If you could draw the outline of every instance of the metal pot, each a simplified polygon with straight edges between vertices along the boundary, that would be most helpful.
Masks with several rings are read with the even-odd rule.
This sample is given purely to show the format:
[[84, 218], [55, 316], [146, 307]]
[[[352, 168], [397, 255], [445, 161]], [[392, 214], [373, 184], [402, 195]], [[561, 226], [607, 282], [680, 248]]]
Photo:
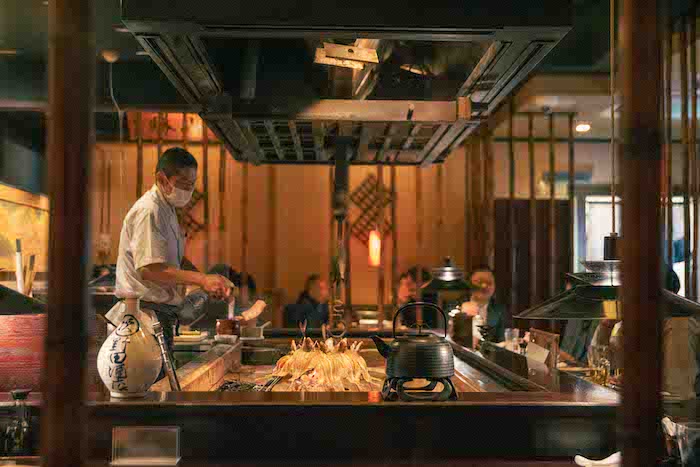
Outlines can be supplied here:
[[419, 325], [418, 334], [396, 337], [396, 320], [400, 313], [411, 307], [420, 307], [431, 308], [441, 313], [445, 324], [445, 338], [447, 334], [446, 314], [439, 306], [425, 302], [416, 302], [405, 305], [397, 310], [393, 319], [393, 335], [394, 339], [389, 345], [376, 335], [372, 337], [380, 353], [386, 360], [386, 378], [448, 378], [454, 375], [454, 361], [452, 348], [448, 341], [444, 338], [431, 333], [424, 333]]

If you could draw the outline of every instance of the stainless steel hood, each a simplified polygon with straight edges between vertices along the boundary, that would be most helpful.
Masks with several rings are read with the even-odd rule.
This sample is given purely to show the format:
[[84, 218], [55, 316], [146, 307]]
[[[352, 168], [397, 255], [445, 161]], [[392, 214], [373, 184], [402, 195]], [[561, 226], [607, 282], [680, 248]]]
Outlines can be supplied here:
[[[619, 294], [621, 286], [619, 275], [619, 261], [583, 262], [589, 271], [585, 273], [567, 275], [574, 286], [569, 290], [557, 295], [546, 301], [517, 315], [516, 318], [528, 319], [567, 320], [591, 320], [610, 319], [619, 320], [623, 318], [620, 298]], [[700, 304], [694, 302], [667, 290], [662, 290], [662, 305], [664, 317], [679, 317], [700, 316]]]
[[[204, 4], [182, 0], [122, 1], [122, 21], [187, 101], [204, 109], [200, 114], [237, 160], [275, 164], [333, 164], [336, 137], [353, 137], [355, 151], [348, 157], [351, 164], [428, 165], [441, 162], [486, 118], [496, 110], [568, 32], [572, 24], [570, 0], [537, 0], [525, 3], [500, 0], [437, 0], [428, 4], [397, 1], [356, 0], [348, 3], [316, 0], [279, 0], [272, 3], [213, 0]], [[328, 52], [337, 63], [348, 63], [356, 69], [326, 65]]]

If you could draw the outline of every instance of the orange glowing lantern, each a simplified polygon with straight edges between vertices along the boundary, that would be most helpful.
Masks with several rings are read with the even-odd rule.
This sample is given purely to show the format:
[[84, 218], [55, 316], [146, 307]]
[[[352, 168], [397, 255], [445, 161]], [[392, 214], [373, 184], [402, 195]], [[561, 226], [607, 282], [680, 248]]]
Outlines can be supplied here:
[[375, 267], [379, 267], [381, 263], [381, 245], [382, 241], [380, 232], [377, 230], [372, 230], [369, 235], [369, 265]]

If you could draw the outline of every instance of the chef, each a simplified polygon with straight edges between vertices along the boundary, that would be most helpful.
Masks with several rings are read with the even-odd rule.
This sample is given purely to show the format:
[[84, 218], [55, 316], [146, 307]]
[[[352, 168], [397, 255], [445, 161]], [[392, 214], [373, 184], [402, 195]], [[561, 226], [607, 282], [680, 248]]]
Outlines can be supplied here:
[[[221, 300], [232, 300], [233, 284], [223, 276], [216, 274], [205, 274], [197, 271], [183, 270], [181, 266], [184, 258], [185, 240], [179, 225], [176, 209], [184, 207], [190, 202], [197, 178], [197, 160], [183, 148], [174, 147], [165, 151], [159, 159], [156, 168], [156, 184], [135, 203], [125, 217], [121, 231], [117, 264], [115, 294], [118, 298], [137, 297], [141, 299], [141, 309], [153, 311], [163, 327], [166, 343], [172, 353], [173, 347], [174, 328], [177, 322], [179, 309], [183, 301], [182, 286], [191, 285], [198, 286], [213, 298]], [[118, 304], [105, 316], [113, 323], [119, 323], [122, 307]], [[258, 314], [263, 310], [259, 308]]]
[[487, 266], [480, 266], [472, 270], [469, 278], [470, 282], [478, 287], [472, 291], [469, 301], [464, 302], [461, 307], [461, 311], [474, 318], [472, 322], [473, 326], [473, 335], [477, 340], [481, 335], [481, 331], [478, 326], [487, 325], [492, 329], [493, 335], [497, 342], [503, 342], [505, 333], [505, 307], [495, 303], [493, 297], [495, 293], [495, 276], [492, 270]]

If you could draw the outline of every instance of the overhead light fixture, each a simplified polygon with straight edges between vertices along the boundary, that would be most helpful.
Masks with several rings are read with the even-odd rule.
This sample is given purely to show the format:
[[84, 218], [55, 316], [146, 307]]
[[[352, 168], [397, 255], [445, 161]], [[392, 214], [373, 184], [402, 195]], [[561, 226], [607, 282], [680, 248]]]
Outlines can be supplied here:
[[15, 56], [19, 54], [18, 50], [16, 49], [11, 49], [1, 48], [0, 51], [0, 56]]
[[148, 52], [144, 50], [140, 50], [136, 52], [137, 57], [138, 56], [149, 56]]
[[128, 33], [130, 32], [128, 28], [127, 28], [122, 24], [115, 24], [117, 25], [113, 25], [113, 29], [115, 32], [124, 33]]
[[578, 133], [585, 133], [590, 131], [591, 129], [591, 125], [588, 123], [578, 123], [575, 128]]
[[381, 248], [382, 246], [381, 235], [379, 231], [375, 229], [370, 232], [369, 239], [369, 265], [373, 267], [379, 267], [381, 264]]

